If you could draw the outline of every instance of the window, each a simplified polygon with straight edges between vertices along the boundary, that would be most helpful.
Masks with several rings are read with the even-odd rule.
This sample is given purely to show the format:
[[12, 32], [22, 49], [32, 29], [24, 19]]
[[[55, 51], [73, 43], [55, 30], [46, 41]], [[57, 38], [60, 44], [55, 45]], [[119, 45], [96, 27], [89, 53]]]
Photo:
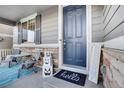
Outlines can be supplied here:
[[32, 31], [28, 30], [28, 38], [27, 42], [34, 42], [34, 31]]
[[41, 15], [37, 15], [36, 17], [32, 19], [22, 23], [20, 21], [18, 24], [18, 33], [19, 31], [18, 38], [18, 44], [25, 43], [30, 43], [41, 44]]
[[27, 34], [28, 32], [27, 38], [27, 42], [29, 42], [33, 43], [34, 41], [35, 29], [35, 19], [33, 19], [28, 22], [28, 27]]
[[31, 19], [33, 20], [30, 20], [26, 22], [22, 23], [22, 43], [27, 42], [34, 43], [35, 27], [35, 19]]

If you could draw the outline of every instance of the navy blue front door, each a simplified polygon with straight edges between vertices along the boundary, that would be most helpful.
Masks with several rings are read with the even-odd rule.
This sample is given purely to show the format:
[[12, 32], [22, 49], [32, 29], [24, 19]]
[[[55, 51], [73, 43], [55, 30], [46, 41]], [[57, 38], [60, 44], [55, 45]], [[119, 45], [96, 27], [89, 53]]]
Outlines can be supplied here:
[[64, 16], [64, 21], [63, 19], [64, 27], [64, 37], [63, 46], [64, 50], [63, 48], [64, 54], [64, 64], [66, 64], [80, 66], [86, 67], [86, 6], [84, 5], [80, 6], [82, 5], [73, 5], [65, 7], [64, 8], [63, 12]]

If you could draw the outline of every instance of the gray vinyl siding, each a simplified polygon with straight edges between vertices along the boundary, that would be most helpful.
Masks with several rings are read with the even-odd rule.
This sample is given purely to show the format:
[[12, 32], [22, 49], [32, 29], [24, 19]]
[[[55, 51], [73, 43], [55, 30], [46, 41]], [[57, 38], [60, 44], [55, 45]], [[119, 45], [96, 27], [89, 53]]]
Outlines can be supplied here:
[[[12, 48], [13, 44], [13, 36], [12, 38], [13, 32], [13, 27], [11, 26], [6, 25], [2, 24], [0, 24], [0, 37], [4, 38], [3, 39], [3, 41], [0, 41], [0, 49], [8, 49]], [[11, 37], [7, 36], [3, 36], [6, 34], [7, 35], [11, 35]], [[3, 34], [3, 35], [2, 36], [2, 34]]]
[[19, 44], [19, 36], [18, 27], [17, 24], [14, 28], [13, 33], [13, 44]]
[[42, 13], [42, 25], [41, 23], [42, 31], [42, 44], [59, 43], [58, 42], [58, 8], [59, 7], [56, 6], [52, 7], [53, 8], [47, 10], [43, 12]]
[[[118, 37], [122, 35], [124, 35], [124, 7], [122, 4], [121, 6], [117, 5], [112, 5], [109, 10], [104, 10], [107, 12], [108, 12], [106, 16], [106, 18], [104, 24], [104, 41], [105, 41]], [[109, 7], [108, 5], [107, 7]]]
[[105, 8], [103, 12], [103, 23], [104, 23], [107, 17], [108, 13], [109, 9], [110, 11], [111, 6], [109, 4], [108, 6], [104, 6]]
[[13, 45], [13, 37], [3, 37], [4, 40], [1, 42], [0, 43], [0, 49], [11, 49]]
[[104, 36], [103, 31], [103, 10], [102, 6], [92, 6], [92, 42], [102, 42], [103, 40], [103, 34]]

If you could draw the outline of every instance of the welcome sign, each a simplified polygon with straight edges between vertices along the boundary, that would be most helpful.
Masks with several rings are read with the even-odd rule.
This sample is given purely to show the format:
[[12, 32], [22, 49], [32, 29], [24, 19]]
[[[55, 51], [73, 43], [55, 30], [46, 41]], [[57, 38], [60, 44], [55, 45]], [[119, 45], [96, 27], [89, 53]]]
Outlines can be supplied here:
[[64, 80], [65, 80], [69, 82], [74, 83], [79, 85], [84, 86], [86, 78], [86, 75], [79, 73], [65, 70], [62, 70], [55, 75], [53, 76]]

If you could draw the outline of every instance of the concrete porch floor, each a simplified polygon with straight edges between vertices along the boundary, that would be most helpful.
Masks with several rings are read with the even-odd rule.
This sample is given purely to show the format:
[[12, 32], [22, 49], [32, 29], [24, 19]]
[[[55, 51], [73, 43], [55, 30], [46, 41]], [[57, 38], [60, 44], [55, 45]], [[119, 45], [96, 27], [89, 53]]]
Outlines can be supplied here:
[[[15, 82], [10, 85], [9, 85], [4, 88], [84, 88], [81, 86], [77, 85], [63, 80], [53, 77], [47, 78], [43, 78], [41, 73], [39, 72], [40, 73], [30, 75], [19, 79], [15, 81]], [[85, 86], [83, 87], [89, 88], [103, 88], [103, 86], [104, 85], [100, 84], [97, 85], [91, 82], [87, 79], [85, 83]]]

